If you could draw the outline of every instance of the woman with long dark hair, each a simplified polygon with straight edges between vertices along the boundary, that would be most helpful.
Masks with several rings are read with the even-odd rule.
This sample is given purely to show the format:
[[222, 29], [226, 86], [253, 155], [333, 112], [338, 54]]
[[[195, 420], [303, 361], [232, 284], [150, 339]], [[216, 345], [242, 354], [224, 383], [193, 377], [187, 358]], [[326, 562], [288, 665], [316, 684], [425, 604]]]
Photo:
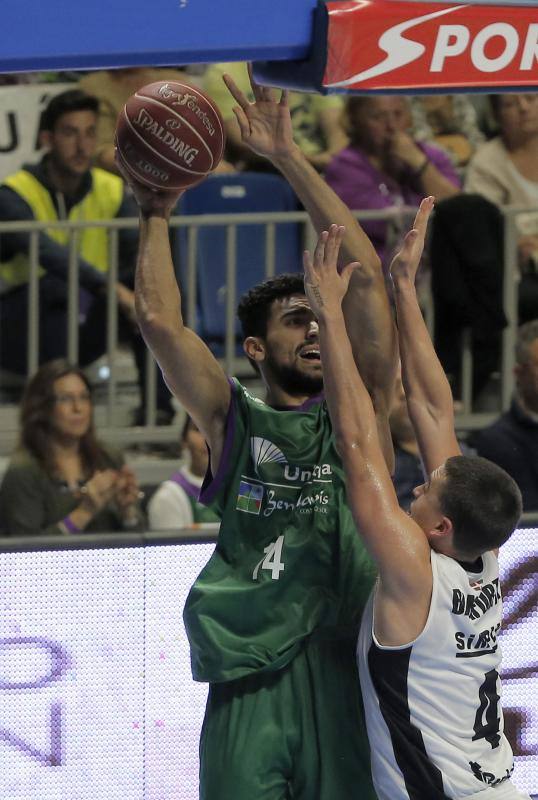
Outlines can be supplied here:
[[45, 363], [30, 380], [25, 390], [21, 406], [21, 425], [20, 442], [9, 464], [0, 489], [0, 516], [5, 535], [59, 534], [137, 529], [145, 523], [138, 505], [139, 490], [134, 473], [124, 465], [121, 455], [100, 443], [95, 435], [90, 384], [82, 371], [63, 359]]

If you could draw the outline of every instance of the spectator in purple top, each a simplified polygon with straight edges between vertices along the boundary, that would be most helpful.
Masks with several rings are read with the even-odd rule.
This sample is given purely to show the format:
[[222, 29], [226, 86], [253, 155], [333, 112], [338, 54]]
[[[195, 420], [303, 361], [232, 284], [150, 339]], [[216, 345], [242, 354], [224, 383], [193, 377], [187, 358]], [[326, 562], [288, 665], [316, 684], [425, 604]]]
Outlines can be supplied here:
[[154, 530], [175, 530], [201, 523], [218, 521], [216, 514], [197, 501], [208, 464], [208, 452], [204, 437], [188, 415], [181, 434], [181, 452], [184, 462], [180, 469], [158, 487], [148, 504], [148, 516], [150, 528]]
[[[347, 99], [345, 111], [345, 125], [351, 144], [334, 156], [326, 171], [326, 181], [350, 208], [356, 210], [382, 209], [405, 205], [417, 207], [424, 196], [433, 195], [439, 201], [460, 192], [460, 180], [447, 154], [435, 146], [414, 139], [410, 132], [412, 120], [409, 102], [404, 96], [354, 96]], [[390, 255], [387, 251], [387, 222], [363, 221], [362, 225], [382, 259], [385, 263]]]

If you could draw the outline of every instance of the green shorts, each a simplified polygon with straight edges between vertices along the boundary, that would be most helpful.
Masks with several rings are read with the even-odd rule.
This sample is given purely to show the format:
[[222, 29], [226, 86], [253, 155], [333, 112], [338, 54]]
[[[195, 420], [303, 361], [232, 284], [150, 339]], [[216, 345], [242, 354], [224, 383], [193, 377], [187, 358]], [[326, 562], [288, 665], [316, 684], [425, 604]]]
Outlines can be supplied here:
[[288, 666], [277, 672], [258, 673], [233, 682], [211, 685], [200, 744], [200, 800], [365, 800], [375, 800], [370, 774], [370, 757], [361, 705], [358, 673], [355, 662], [355, 641], [314, 641], [310, 640]]

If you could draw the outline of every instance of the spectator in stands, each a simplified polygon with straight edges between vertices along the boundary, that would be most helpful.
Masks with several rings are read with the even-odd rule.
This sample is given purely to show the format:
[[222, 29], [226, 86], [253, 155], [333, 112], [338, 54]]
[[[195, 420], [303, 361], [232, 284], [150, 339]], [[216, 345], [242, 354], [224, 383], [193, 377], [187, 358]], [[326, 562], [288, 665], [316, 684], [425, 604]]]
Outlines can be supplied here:
[[[114, 159], [114, 140], [117, 117], [130, 96], [143, 86], [158, 81], [168, 80], [197, 85], [201, 81], [181, 69], [145, 67], [97, 71], [89, 73], [80, 79], [78, 87], [99, 100], [99, 116], [97, 130], [96, 155], [96, 164], [102, 168], [118, 174]], [[231, 167], [223, 163], [216, 171], [230, 171]]]
[[503, 226], [501, 213], [498, 207], [480, 195], [462, 193], [438, 203], [432, 220], [429, 253], [431, 273], [431, 293], [434, 307], [435, 347], [437, 354], [450, 381], [454, 397], [462, 399], [461, 364], [463, 332], [468, 330], [473, 360], [472, 391], [474, 400], [487, 401], [487, 389], [491, 376], [499, 367], [502, 331], [507, 323], [503, 305], [503, 281], [504, 271]]
[[[343, 105], [342, 98], [335, 96], [330, 97], [293, 91], [289, 93], [289, 104], [295, 140], [310, 162], [319, 171], [323, 171], [331, 160], [333, 154], [342, 149], [347, 143], [347, 138], [342, 126], [341, 119]], [[227, 140], [227, 159], [240, 170], [267, 171], [268, 167], [267, 160], [253, 154], [242, 142], [239, 128], [233, 110], [236, 104], [222, 81], [223, 74], [229, 74], [252, 103], [254, 99], [251, 89], [247, 65], [242, 63], [221, 63], [210, 65], [205, 73], [203, 81], [203, 89], [216, 103], [221, 111], [225, 124]]]
[[520, 327], [516, 344], [516, 389], [510, 409], [489, 427], [473, 434], [471, 441], [478, 454], [489, 459], [505, 469], [515, 480], [521, 490], [525, 512], [538, 510], [538, 319], [526, 323]]
[[141, 529], [145, 522], [138, 503], [138, 485], [133, 472], [124, 464], [121, 455], [100, 443], [95, 436], [90, 385], [82, 371], [63, 360], [55, 360], [42, 366], [29, 382], [22, 399], [20, 443], [9, 464], [0, 489], [0, 520], [4, 534], [12, 536], [65, 534], [83, 532], [104, 532]]
[[538, 205], [538, 94], [515, 94], [491, 95], [490, 100], [493, 114], [499, 129], [498, 135], [480, 147], [469, 164], [465, 185], [466, 191], [477, 193], [499, 206], [510, 205], [528, 206], [530, 210], [517, 217], [519, 266], [521, 271], [521, 280], [519, 288], [519, 323], [534, 319], [538, 314], [538, 212], [534, 210]]
[[188, 415], [181, 434], [181, 454], [186, 460], [185, 464], [156, 490], [148, 505], [149, 527], [154, 530], [164, 530], [181, 528], [204, 522], [217, 522], [218, 518], [212, 510], [197, 501], [208, 464], [208, 452], [204, 437]]
[[411, 102], [413, 114], [413, 129], [416, 140], [429, 140], [448, 152], [453, 162], [459, 169], [467, 164], [477, 147], [485, 141], [485, 137], [478, 125], [478, 116], [475, 108], [469, 98], [462, 94], [454, 95], [431, 94], [412, 98]]
[[[74, 221], [96, 220], [106, 221], [119, 217], [137, 216], [136, 206], [124, 191], [123, 180], [91, 165], [95, 154], [98, 100], [76, 88], [55, 96], [43, 112], [40, 129], [40, 141], [47, 151], [38, 165], [27, 165], [6, 178], [0, 188], [0, 221], [48, 222], [64, 219]], [[0, 367], [24, 375], [27, 371], [27, 331], [29, 308], [29, 235], [21, 232], [2, 235], [0, 251]], [[79, 268], [79, 363], [84, 367], [106, 352], [106, 288], [109, 265], [108, 234], [106, 228], [84, 228], [76, 237]], [[70, 254], [70, 241], [68, 230], [52, 229], [39, 234], [39, 364], [67, 355], [67, 285]], [[120, 336], [130, 342], [137, 362], [142, 396], [145, 388], [143, 377], [146, 349], [134, 321], [134, 295], [132, 291], [138, 234], [133, 230], [124, 230], [119, 233], [119, 281], [116, 290], [119, 312]], [[169, 394], [161, 380], [158, 391], [158, 405], [169, 422], [173, 415]]]
[[[438, 201], [456, 194], [460, 189], [460, 181], [448, 155], [433, 145], [413, 139], [411, 134], [412, 120], [409, 102], [406, 97], [400, 96], [356, 96], [347, 98], [344, 119], [351, 144], [333, 157], [326, 171], [326, 181], [350, 208], [356, 210], [383, 209], [405, 205], [417, 207], [424, 195], [434, 195]], [[390, 255], [387, 251], [387, 222], [363, 221], [362, 225], [385, 264]]]

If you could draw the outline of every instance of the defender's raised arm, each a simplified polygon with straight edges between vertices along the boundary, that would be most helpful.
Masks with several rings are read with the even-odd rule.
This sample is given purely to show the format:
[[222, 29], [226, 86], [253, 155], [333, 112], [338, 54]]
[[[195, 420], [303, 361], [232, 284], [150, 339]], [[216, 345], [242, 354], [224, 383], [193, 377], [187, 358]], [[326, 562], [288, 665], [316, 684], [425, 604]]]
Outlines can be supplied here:
[[306, 252], [304, 258], [305, 286], [311, 306], [318, 319], [326, 401], [328, 405], [336, 442], [346, 472], [347, 498], [358, 530], [379, 568], [381, 579], [379, 593], [385, 600], [381, 613], [381, 624], [389, 639], [405, 630], [411, 638], [424, 622], [424, 611], [428, 605], [431, 582], [428, 541], [420, 527], [399, 507], [395, 491], [381, 449], [372, 402], [363, 380], [353, 361], [351, 347], [342, 315], [341, 303], [352, 273], [359, 266], [354, 263], [347, 265], [339, 274], [336, 268], [338, 249], [344, 233], [342, 228], [335, 225], [320, 236], [313, 259]]
[[427, 226], [434, 202], [434, 197], [427, 197], [422, 202], [414, 222], [414, 227], [406, 236], [402, 249], [394, 258], [390, 270], [393, 283], [397, 315], [398, 336], [402, 367], [402, 377], [409, 413], [417, 438], [422, 459], [428, 475], [449, 457], [462, 454], [454, 431], [454, 416], [452, 394], [448, 381], [436, 354], [419, 306], [415, 286], [415, 280], [423, 249]]

